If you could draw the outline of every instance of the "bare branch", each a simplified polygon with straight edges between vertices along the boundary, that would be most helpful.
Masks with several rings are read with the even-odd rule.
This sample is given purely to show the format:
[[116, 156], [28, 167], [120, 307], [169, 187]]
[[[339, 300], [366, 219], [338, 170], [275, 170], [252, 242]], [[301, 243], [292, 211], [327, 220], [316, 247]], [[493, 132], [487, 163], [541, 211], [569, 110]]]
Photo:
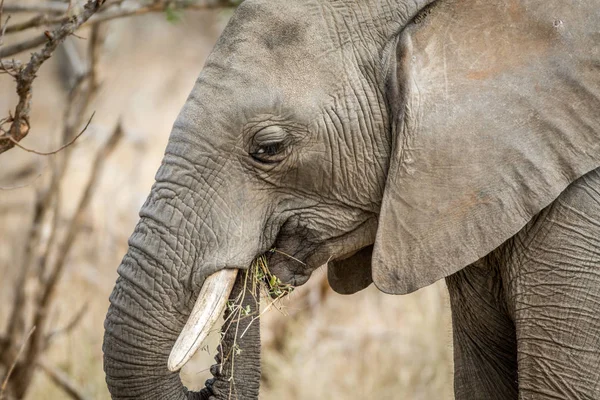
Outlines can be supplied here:
[[5, 5], [5, 11], [9, 13], [48, 13], [63, 14], [68, 10], [68, 5], [64, 3], [56, 1], [48, 1], [41, 4], [25, 4]]
[[[2, 186], [0, 186], [0, 191], [9, 191], [16, 190], [31, 186], [34, 183], [43, 175], [44, 175], [45, 169], [44, 167], [34, 178], [33, 178], [28, 182], [19, 185], [6, 187]], [[0, 341], [0, 349], [2, 348], [2, 344]]]
[[237, 2], [230, 0], [208, 0], [201, 2], [195, 2], [187, 0], [164, 1], [159, 0], [149, 5], [137, 4], [134, 6], [122, 6], [118, 8], [111, 8], [97, 15], [90, 19], [90, 23], [97, 23], [119, 18], [144, 15], [149, 13], [164, 12], [169, 9], [180, 10], [205, 10], [226, 8], [235, 6]]
[[[46, 1], [41, 4], [25, 4], [5, 5], [5, 11], [9, 13], [27, 13], [50, 14], [66, 14], [69, 10], [69, 2], [65, 3], [60, 1]], [[111, 2], [107, 2], [107, 6], [119, 5], [126, 0], [116, 0]]]
[[0, 5], [0, 45], [1, 47], [4, 43], [3, 42], [3, 38], [5, 34], [8, 27], [8, 24], [11, 18], [11, 15], [8, 15], [8, 16], [3, 26], [2, 24], [2, 20], [4, 8], [4, 0], [1, 0]]
[[[0, 139], [0, 153], [8, 150], [15, 146], [15, 141], [18, 142], [24, 138], [29, 132], [29, 114], [31, 106], [32, 90], [32, 85], [38, 71], [42, 64], [49, 58], [60, 43], [90, 18], [100, 7], [105, 0], [88, 0], [81, 14], [71, 19], [48, 35], [46, 44], [42, 50], [33, 54], [27, 66], [19, 72], [17, 79], [17, 93], [19, 96], [19, 101], [16, 107], [15, 112], [10, 130], [10, 138]], [[2, 48], [1, 53], [8, 48]]]
[[65, 13], [69, 14], [72, 10], [74, 5], [74, 0], [68, 0], [68, 5], [67, 12]]
[[99, 79], [98, 68], [100, 57], [101, 46], [104, 39], [100, 32], [100, 25], [98, 24], [92, 26], [89, 42], [88, 51], [87, 50], [89, 89], [91, 94], [94, 94], [99, 88], [100, 84]]
[[84, 395], [82, 390], [69, 376], [59, 369], [50, 365], [46, 359], [40, 359], [37, 364], [55, 384], [59, 387], [70, 397], [75, 400], [89, 400], [90, 398]]
[[[4, 58], [9, 57], [29, 49], [32, 49], [41, 45], [45, 43], [50, 43], [46, 35], [42, 34], [42, 35], [37, 36], [12, 45], [3, 47], [0, 51], [0, 58]], [[7, 30], [7, 32], [10, 32], [10, 26]]]
[[[82, 25], [88, 22], [94, 25], [114, 19], [176, 9], [203, 10], [236, 6], [239, 0], [205, 0], [201, 2], [186, 0], [154, 0], [151, 4], [135, 3], [131, 4], [122, 0], [116, 0], [107, 4], [103, 11], [95, 13], [106, 0], [88, 0], [82, 13], [74, 17], [68, 15], [71, 3], [49, 2], [42, 6], [21, 5], [6, 7], [6, 11], [17, 12], [35, 12], [42, 13], [29, 20], [0, 28], [0, 32], [10, 33], [23, 31], [45, 25], [59, 25], [53, 32], [46, 31], [42, 34], [8, 46], [0, 47], [0, 72], [4, 71], [14, 77], [17, 81], [17, 92], [19, 99], [9, 131], [0, 136], [0, 154], [16, 146], [37, 154], [42, 152], [31, 150], [18, 144], [30, 132], [29, 116], [32, 98], [32, 85], [38, 71], [42, 64], [49, 58], [60, 43], [67, 37], [74, 34]], [[38, 52], [33, 54], [28, 64], [23, 68], [19, 62], [5, 62], [1, 59], [41, 45], [45, 46]]]
[[[14, 77], [18, 77], [13, 73], [18, 73], [23, 66], [21, 62], [19, 61], [14, 60], [10, 61], [0, 60], [0, 71], [3, 71], [10, 74]], [[0, 121], [2, 123], [7, 122], [5, 118], [4, 120]]]
[[[169, 9], [180, 10], [206, 10], [223, 8], [236, 6], [236, 2], [231, 0], [207, 0], [200, 2], [195, 2], [187, 0], [157, 0], [150, 4], [126, 4], [122, 2], [108, 4], [116, 4], [112, 7], [105, 7], [105, 10], [95, 15], [89, 20], [88, 24], [95, 24], [115, 19], [134, 16], [139, 16], [151, 13], [164, 12]], [[48, 25], [63, 24], [70, 20], [68, 16], [61, 15], [57, 16], [49, 16], [42, 14], [27, 21], [9, 26], [5, 32], [10, 33], [19, 32], [29, 29]], [[0, 51], [0, 58], [8, 57], [43, 44], [48, 39], [42, 34], [39, 36], [8, 46]]]
[[2, 23], [4, 8], [4, 0], [1, 0], [0, 3], [0, 47], [4, 45], [3, 38], [4, 36], [8, 27], [8, 23], [11, 17], [10, 14], [7, 18], [6, 21], [3, 26]]
[[30, 338], [37, 328], [34, 325], [30, 330], [28, 334], [23, 341], [21, 346], [7, 373], [2, 385], [0, 388], [0, 399], [4, 398], [10, 377], [16, 366], [20, 357]]
[[10, 136], [6, 137], [11, 141], [18, 147], [25, 151], [39, 155], [47, 156], [56, 154], [57, 153], [74, 144], [80, 136], [82, 136], [88, 128], [95, 114], [95, 111], [91, 116], [87, 123], [80, 133], [75, 136], [71, 141], [65, 144], [56, 150], [49, 152], [42, 152], [35, 150], [27, 148], [15, 140]]
[[[29, 29], [52, 24], [64, 21], [65, 17], [56, 17], [52, 18], [45, 14], [39, 14], [39, 15], [19, 23], [15, 23], [11, 25], [6, 27], [6, 33], [10, 34], [11, 33], [20, 32]], [[57, 21], [59, 22], [52, 22]]]

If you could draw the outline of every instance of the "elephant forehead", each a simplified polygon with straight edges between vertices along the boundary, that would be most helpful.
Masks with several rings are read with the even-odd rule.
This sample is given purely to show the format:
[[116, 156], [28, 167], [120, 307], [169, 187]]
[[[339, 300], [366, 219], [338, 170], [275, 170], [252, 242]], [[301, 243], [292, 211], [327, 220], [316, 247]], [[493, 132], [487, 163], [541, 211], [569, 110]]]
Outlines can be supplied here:
[[331, 108], [335, 99], [344, 99], [335, 104], [348, 108], [357, 101], [356, 96], [367, 96], [366, 91], [376, 89], [364, 84], [364, 71], [373, 71], [368, 65], [370, 52], [365, 45], [358, 45], [357, 32], [349, 33], [348, 23], [360, 25], [361, 14], [346, 7], [332, 8], [330, 2], [319, 2], [311, 0], [288, 1], [278, 0], [247, 0], [238, 8], [209, 58], [176, 124], [176, 131], [196, 131], [208, 142], [227, 144], [223, 139], [240, 139], [245, 124], [258, 116], [272, 116], [288, 118], [301, 125], [313, 125], [325, 107]]
[[355, 65], [360, 62], [361, 53], [355, 50], [368, 47], [357, 44], [361, 36], [357, 33], [359, 26], [352, 29], [347, 26], [359, 18], [351, 18], [346, 14], [353, 14], [343, 7], [332, 9], [328, 6], [329, 2], [318, 2], [310, 0], [289, 1], [275, 0], [246, 0], [238, 9], [227, 26], [207, 62], [208, 66], [217, 67], [204, 72], [215, 77], [230, 73], [249, 88], [260, 86], [267, 88], [295, 89], [301, 87], [306, 90], [317, 87], [328, 87], [330, 92], [337, 84], [347, 84]]

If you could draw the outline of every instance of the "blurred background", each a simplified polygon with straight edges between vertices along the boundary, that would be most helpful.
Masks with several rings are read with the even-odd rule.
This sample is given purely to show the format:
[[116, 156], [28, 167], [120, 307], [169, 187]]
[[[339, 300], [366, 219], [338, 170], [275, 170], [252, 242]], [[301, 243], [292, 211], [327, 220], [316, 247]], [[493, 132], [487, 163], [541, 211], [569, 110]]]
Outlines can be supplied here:
[[[127, 248], [127, 240], [138, 218], [138, 211], [150, 189], [174, 121], [219, 34], [232, 14], [232, 9], [190, 10], [167, 6], [160, 11], [112, 20], [77, 30], [77, 36], [70, 36], [42, 67], [35, 81], [29, 135], [20, 143], [41, 153], [55, 150], [78, 134], [95, 112], [86, 132], [71, 146], [55, 155], [43, 156], [16, 147], [0, 155], [0, 386], [16, 356], [20, 356], [10, 378], [27, 383], [20, 390], [25, 399], [109, 399], [102, 369], [103, 322], [118, 265]], [[452, 399], [451, 324], [446, 290], [442, 282], [407, 296], [388, 296], [371, 287], [353, 296], [339, 296], [328, 287], [325, 270], [320, 268], [307, 283], [266, 313], [261, 322], [263, 339], [263, 379], [260, 399]], [[192, 388], [203, 387], [213, 360], [217, 339], [212, 337], [207, 345], [182, 372], [184, 383]], [[0, 117], [6, 117], [17, 103], [14, 79], [8, 73], [0, 74]], [[36, 28], [4, 35], [4, 48], [48, 29], [47, 24]], [[5, 0], [5, 6], [59, 5], [64, 13], [70, 2], [15, 0]], [[42, 14], [36, 9], [29, 13], [13, 12], [9, 24], [26, 22]], [[27, 63], [32, 49], [10, 56]], [[81, 12], [80, 3], [72, 0], [68, 13]], [[44, 326], [31, 333], [35, 321], [42, 321]], [[131, 6], [126, 0], [114, 7]]]

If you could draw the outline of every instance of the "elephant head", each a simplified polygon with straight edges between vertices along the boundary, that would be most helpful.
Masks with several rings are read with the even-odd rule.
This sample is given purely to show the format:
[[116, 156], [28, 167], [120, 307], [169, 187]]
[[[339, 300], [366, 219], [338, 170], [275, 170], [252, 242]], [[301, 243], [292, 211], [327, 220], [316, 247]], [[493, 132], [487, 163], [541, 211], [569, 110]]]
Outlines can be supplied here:
[[[246, 269], [255, 257], [268, 251], [271, 270], [283, 281], [297, 286], [305, 282], [315, 268], [328, 263], [330, 283], [339, 292], [352, 293], [374, 282], [384, 292], [399, 294], [411, 292], [469, 265], [512, 236], [575, 179], [600, 165], [597, 68], [598, 48], [588, 30], [598, 11], [559, 5], [550, 12], [540, 0], [519, 0], [509, 6], [478, 0], [437, 2], [422, 0], [247, 0], [239, 7], [217, 43], [174, 126], [162, 164], [123, 259], [105, 325], [105, 371], [113, 398], [173, 399], [197, 396], [184, 390], [176, 374], [167, 370], [167, 360], [177, 336], [185, 354], [196, 340], [188, 332], [205, 332], [212, 327], [182, 329], [191, 314], [215, 315], [231, 287], [237, 269]], [[218, 290], [224, 294], [210, 301], [202, 297]], [[474, 23], [489, 34], [467, 28]], [[560, 13], [562, 24], [557, 28], [555, 13]], [[207, 310], [192, 310], [194, 303]], [[559, 30], [568, 25], [568, 34]]]

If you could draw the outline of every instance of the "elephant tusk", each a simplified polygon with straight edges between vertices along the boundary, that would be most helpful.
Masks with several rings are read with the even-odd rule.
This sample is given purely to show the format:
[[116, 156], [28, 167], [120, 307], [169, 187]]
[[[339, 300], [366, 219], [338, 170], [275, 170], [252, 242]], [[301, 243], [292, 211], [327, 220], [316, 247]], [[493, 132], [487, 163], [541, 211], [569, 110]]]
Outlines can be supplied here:
[[232, 290], [238, 273], [238, 269], [224, 269], [209, 276], [205, 281], [187, 322], [174, 345], [169, 357], [168, 364], [168, 369], [173, 372], [180, 370], [192, 357], [210, 332], [217, 319], [222, 315]]

